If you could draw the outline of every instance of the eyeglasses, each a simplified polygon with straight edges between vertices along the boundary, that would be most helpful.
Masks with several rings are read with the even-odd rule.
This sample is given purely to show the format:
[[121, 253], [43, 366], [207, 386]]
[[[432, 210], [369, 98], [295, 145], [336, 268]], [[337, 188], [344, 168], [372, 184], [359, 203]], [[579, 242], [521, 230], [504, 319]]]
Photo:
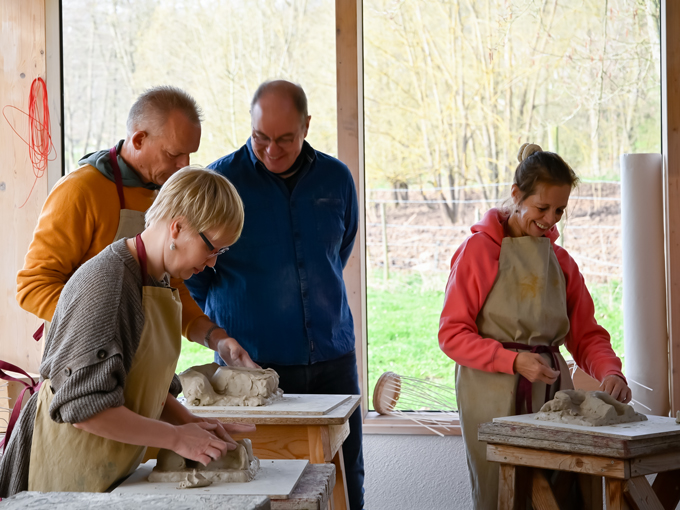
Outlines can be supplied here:
[[[213, 245], [202, 232], [199, 232], [199, 235], [202, 239], [208, 248], [210, 252], [212, 252], [216, 249]], [[216, 253], [211, 253], [210, 257], [216, 257], [228, 251], [230, 247], [224, 247], [215, 252]]]
[[285, 150], [292, 146], [296, 139], [299, 133], [288, 134], [274, 140], [271, 139], [265, 135], [256, 131], [253, 127], [252, 135], [252, 139], [256, 144], [264, 147], [268, 147], [272, 142], [279, 147]]

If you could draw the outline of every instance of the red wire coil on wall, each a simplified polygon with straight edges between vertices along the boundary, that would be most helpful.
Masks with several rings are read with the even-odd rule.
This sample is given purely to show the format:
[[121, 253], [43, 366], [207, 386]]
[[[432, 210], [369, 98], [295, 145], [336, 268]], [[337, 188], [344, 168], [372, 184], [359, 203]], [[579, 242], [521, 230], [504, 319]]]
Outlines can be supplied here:
[[[50, 118], [47, 89], [45, 81], [39, 77], [32, 82], [29, 95], [28, 113], [12, 105], [7, 105], [2, 109], [3, 116], [11, 128], [28, 147], [29, 151], [29, 158], [31, 162], [35, 179], [26, 199], [19, 209], [26, 204], [32, 193], [38, 180], [46, 174], [48, 162], [56, 159], [56, 150], [51, 140]], [[9, 120], [5, 112], [9, 108], [28, 116], [29, 122], [27, 139], [24, 138], [15, 128]], [[50, 159], [50, 154], [54, 150], [54, 158]]]

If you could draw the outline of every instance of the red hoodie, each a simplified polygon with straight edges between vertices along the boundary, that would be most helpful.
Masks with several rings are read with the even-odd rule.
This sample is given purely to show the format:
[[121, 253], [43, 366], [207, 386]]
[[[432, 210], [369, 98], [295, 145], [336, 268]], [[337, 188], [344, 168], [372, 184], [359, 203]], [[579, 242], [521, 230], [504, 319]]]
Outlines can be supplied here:
[[[445, 354], [461, 365], [489, 372], [499, 372], [513, 374], [513, 363], [518, 353], [504, 349], [499, 341], [479, 336], [476, 319], [496, 280], [502, 241], [506, 234], [502, 223], [506, 217], [497, 209], [490, 209], [482, 220], [471, 228], [472, 233], [458, 249], [452, 259], [438, 335], [440, 347]], [[621, 362], [612, 349], [609, 335], [605, 329], [597, 324], [594, 315], [594, 304], [576, 263], [566, 250], [554, 244], [559, 235], [554, 225], [545, 235], [550, 239], [558, 261], [566, 279], [567, 306], [570, 323], [570, 331], [566, 338], [566, 347], [579, 367], [599, 381], [612, 374], [622, 377]]]

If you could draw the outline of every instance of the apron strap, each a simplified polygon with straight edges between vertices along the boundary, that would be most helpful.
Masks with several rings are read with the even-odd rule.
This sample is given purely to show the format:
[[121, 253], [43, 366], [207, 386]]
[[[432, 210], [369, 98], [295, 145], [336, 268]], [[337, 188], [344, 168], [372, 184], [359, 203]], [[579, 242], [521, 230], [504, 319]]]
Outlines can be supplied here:
[[141, 234], [137, 234], [135, 239], [138, 256], [142, 275], [143, 285], [147, 287], [149, 278], [148, 279], [147, 262], [147, 256], [144, 243], [142, 239]]
[[[16, 401], [9, 420], [4, 438], [0, 442], [0, 451], [3, 451], [5, 447], [9, 442], [13, 430], [22, 408], [24, 395], [27, 389], [32, 396], [39, 389], [42, 383], [40, 382], [37, 383], [29, 374], [19, 367], [4, 361], [0, 361], [0, 379], [21, 383], [25, 386]], [[3, 370], [7, 370], [22, 374], [29, 378], [32, 384], [30, 384], [6, 374]]]
[[[552, 368], [558, 370], [560, 365], [557, 355], [559, 352], [559, 346], [531, 345], [513, 342], [501, 342], [504, 348], [509, 349], [515, 349], [527, 351], [540, 354], [547, 353], [551, 355]], [[515, 414], [520, 416], [522, 403], [524, 403], [528, 414], [533, 413], [532, 406], [532, 383], [522, 375], [520, 375], [516, 392], [516, 407]], [[546, 389], [544, 403], [550, 399], [550, 391], [551, 385], [546, 384]], [[560, 371], [560, 379], [564, 376]]]
[[34, 333], [33, 335], [32, 335], [35, 341], [39, 341], [43, 336], [45, 327], [44, 321]]
[[119, 166], [117, 160], [117, 152], [116, 145], [109, 150], [110, 158], [110, 163], [112, 168], [118, 195], [119, 196], [120, 206], [121, 210], [125, 209], [125, 200], [123, 190], [123, 186], [122, 177]]

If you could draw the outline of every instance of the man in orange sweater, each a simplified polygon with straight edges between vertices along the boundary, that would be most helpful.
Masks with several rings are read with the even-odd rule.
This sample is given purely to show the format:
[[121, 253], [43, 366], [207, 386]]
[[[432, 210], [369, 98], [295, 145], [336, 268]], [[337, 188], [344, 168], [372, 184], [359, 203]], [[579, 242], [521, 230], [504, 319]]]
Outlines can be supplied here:
[[[133, 105], [127, 118], [127, 136], [114, 147], [89, 154], [80, 160], [81, 167], [61, 179], [52, 190], [43, 207], [23, 268], [17, 275], [17, 299], [21, 307], [46, 321], [51, 321], [62, 289], [75, 270], [114, 241], [124, 237], [133, 237], [144, 229], [144, 213], [151, 206], [159, 188], [173, 173], [189, 164], [191, 154], [198, 150], [201, 136], [201, 111], [192, 97], [176, 87], [162, 86], [145, 91]], [[231, 365], [257, 367], [238, 342], [207, 318], [191, 297], [183, 282], [173, 280], [172, 285], [179, 289], [182, 303], [182, 327], [184, 336], [217, 352]]]

